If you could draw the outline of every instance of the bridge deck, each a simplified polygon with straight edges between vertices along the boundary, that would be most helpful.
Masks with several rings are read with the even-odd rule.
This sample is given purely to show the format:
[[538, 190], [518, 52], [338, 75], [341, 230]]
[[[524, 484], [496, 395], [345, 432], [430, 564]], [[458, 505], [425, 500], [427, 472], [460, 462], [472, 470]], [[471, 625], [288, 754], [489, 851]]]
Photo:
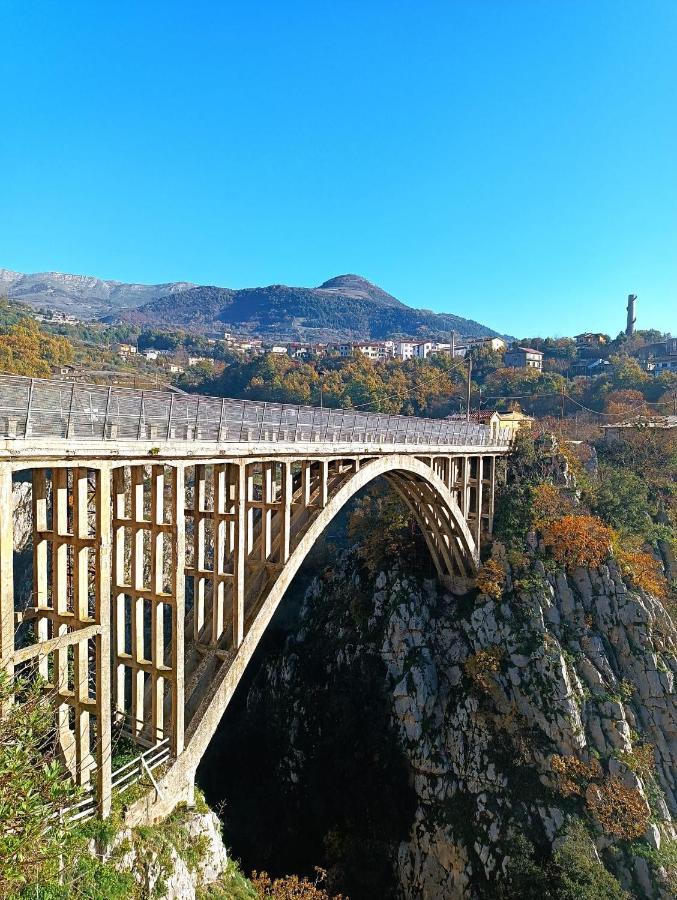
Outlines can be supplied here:
[[169, 442], [268, 443], [312, 443], [409, 445], [414, 444], [467, 447], [488, 446], [504, 447], [509, 443], [507, 435], [477, 424], [357, 411], [217, 398], [199, 395], [187, 395], [9, 376], [0, 376], [0, 437], [12, 441], [23, 439], [40, 444], [40, 439], [98, 442], [159, 441]]

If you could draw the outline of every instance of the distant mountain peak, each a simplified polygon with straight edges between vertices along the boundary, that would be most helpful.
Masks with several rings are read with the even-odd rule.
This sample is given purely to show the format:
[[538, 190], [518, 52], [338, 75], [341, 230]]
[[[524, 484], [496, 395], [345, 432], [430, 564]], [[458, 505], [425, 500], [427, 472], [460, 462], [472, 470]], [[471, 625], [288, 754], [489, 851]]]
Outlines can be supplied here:
[[336, 276], [326, 281], [319, 286], [319, 289], [342, 288], [376, 288], [380, 290], [379, 287], [362, 276], [355, 274], [350, 273]]
[[384, 306], [398, 306], [403, 305], [399, 300], [362, 276], [355, 274], [343, 274], [330, 279], [321, 284], [317, 290], [332, 292], [345, 297], [370, 300]]

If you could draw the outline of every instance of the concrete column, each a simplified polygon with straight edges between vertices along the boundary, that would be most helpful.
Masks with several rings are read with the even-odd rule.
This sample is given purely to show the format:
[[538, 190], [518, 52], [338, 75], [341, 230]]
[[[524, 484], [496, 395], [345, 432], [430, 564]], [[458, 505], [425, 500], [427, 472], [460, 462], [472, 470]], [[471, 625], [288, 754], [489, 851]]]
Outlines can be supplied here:
[[[144, 529], [140, 525], [144, 520], [144, 491], [145, 469], [143, 465], [130, 466], [131, 490], [131, 616], [131, 648], [132, 658], [135, 663], [145, 658], [144, 647], [144, 612], [143, 608], [144, 570]], [[144, 669], [135, 664], [132, 668], [131, 708], [132, 724], [132, 733], [136, 736], [142, 732], [144, 723]]]
[[251, 477], [247, 474], [245, 462], [239, 462], [236, 498], [235, 539], [233, 592], [233, 645], [236, 649], [241, 646], [244, 635], [244, 614], [245, 562], [248, 542], [246, 533], [249, 529], [249, 523], [246, 506], [247, 494]]
[[[88, 472], [87, 468], [73, 468], [72, 473], [72, 532], [73, 536], [71, 585], [74, 619], [79, 624], [84, 624], [88, 617], [89, 567], [90, 541], [89, 543]], [[75, 762], [76, 777], [79, 784], [86, 785], [90, 780], [90, 714], [86, 706], [89, 696], [88, 671], [89, 667], [88, 642], [84, 639], [73, 644], [73, 687]], [[99, 573], [99, 559], [95, 563], [96, 577]], [[98, 487], [94, 506], [98, 505]], [[110, 708], [104, 714], [110, 717]], [[98, 540], [93, 552], [98, 549]], [[98, 471], [94, 478], [100, 478]]]
[[[46, 610], [48, 606], [48, 542], [44, 535], [47, 530], [47, 486], [46, 473], [44, 467], [32, 470], [32, 517], [33, 539], [33, 604], [36, 610]], [[48, 637], [48, 621], [47, 616], [38, 612], [35, 625], [37, 641], [46, 641]], [[48, 657], [46, 653], [38, 659], [38, 669], [42, 678], [48, 680]]]
[[496, 457], [492, 456], [490, 459], [490, 493], [489, 504], [488, 527], [488, 534], [490, 537], [493, 533], [493, 526], [495, 506], [496, 469]]
[[292, 503], [292, 494], [293, 480], [290, 463], [285, 461], [282, 465], [282, 486], [281, 509], [282, 519], [281, 524], [280, 547], [280, 558], [279, 562], [283, 564], [287, 562], [290, 554], [291, 509]]
[[328, 500], [328, 460], [320, 460], [320, 495], [319, 500], [321, 509], [322, 508], [326, 507]]
[[465, 455], [462, 459], [462, 477], [461, 500], [461, 510], [467, 522], [469, 515], [469, 457]]
[[184, 635], [185, 601], [185, 469], [182, 464], [176, 464], [173, 470], [172, 501], [172, 574], [172, 658], [172, 731], [171, 742], [173, 755], [177, 756], [184, 750], [184, 724], [185, 708], [184, 685]]
[[151, 681], [151, 741], [158, 741], [164, 737], [164, 677], [158, 673], [158, 667], [163, 665], [165, 653], [163, 605], [160, 599], [164, 584], [164, 534], [162, 526], [164, 521], [164, 466], [154, 465], [151, 470], [150, 537], [150, 592], [151, 614], [151, 645], [150, 658], [152, 662]]
[[111, 806], [111, 758], [112, 754], [111, 733], [111, 713], [112, 709], [111, 686], [111, 572], [112, 550], [111, 519], [111, 469], [107, 467], [97, 471], [96, 504], [96, 549], [97, 561], [95, 586], [96, 590], [96, 618], [102, 629], [96, 639], [96, 704], [98, 747], [97, 789], [100, 816], [104, 818], [109, 815]]
[[112, 649], [115, 668], [114, 699], [116, 711], [125, 714], [125, 666], [118, 657], [125, 650], [125, 595], [124, 591], [125, 571], [125, 527], [123, 523], [125, 515], [125, 484], [123, 467], [115, 467], [112, 472], [113, 539], [113, 570], [114, 592], [113, 600], [114, 614]]
[[223, 577], [225, 562], [227, 540], [226, 503], [226, 465], [216, 465], [214, 469], [214, 503], [212, 533], [214, 547], [213, 560], [214, 572], [212, 592], [212, 621], [211, 642], [214, 646], [219, 640], [224, 629], [225, 585]]
[[206, 497], [206, 469], [204, 465], [195, 465], [194, 469], [193, 512], [193, 569], [194, 605], [193, 620], [195, 641], [199, 640], [205, 623], [205, 578], [203, 574], [205, 566], [205, 518], [204, 514]]
[[[53, 636], [63, 637], [67, 632], [67, 626], [63, 615], [67, 613], [68, 591], [68, 472], [66, 468], [54, 467], [52, 471], [52, 575], [51, 583], [54, 618]], [[74, 773], [74, 740], [70, 729], [68, 705], [63, 698], [69, 687], [68, 648], [54, 650], [54, 682], [58, 696], [57, 719], [59, 740], [68, 768]]]
[[303, 460], [301, 464], [302, 468], [302, 502], [304, 507], [309, 507], [312, 488], [312, 461]]
[[13, 510], [12, 471], [10, 465], [0, 463], [0, 666], [13, 676], [14, 635], [15, 631], [14, 616], [13, 551]]
[[477, 511], [477, 519], [475, 525], [475, 542], [479, 551], [482, 533], [482, 516], [483, 494], [484, 466], [484, 457], [478, 455], [477, 468], [477, 487], [476, 491]]
[[260, 543], [261, 551], [261, 560], [266, 561], [270, 559], [272, 547], [272, 515], [273, 493], [273, 462], [264, 462], [262, 465], [262, 499], [261, 522], [261, 539]]

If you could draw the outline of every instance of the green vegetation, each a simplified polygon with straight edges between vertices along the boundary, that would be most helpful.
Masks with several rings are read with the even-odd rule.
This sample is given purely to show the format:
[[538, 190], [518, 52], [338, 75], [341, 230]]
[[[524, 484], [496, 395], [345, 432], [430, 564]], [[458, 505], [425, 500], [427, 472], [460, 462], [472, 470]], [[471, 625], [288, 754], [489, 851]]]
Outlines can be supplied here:
[[619, 882], [604, 866], [598, 856], [591, 838], [583, 824], [574, 819], [567, 827], [563, 843], [551, 858], [539, 858], [534, 846], [523, 836], [515, 837], [505, 880], [491, 886], [481, 896], [500, 900], [629, 900], [628, 894], [623, 890]]

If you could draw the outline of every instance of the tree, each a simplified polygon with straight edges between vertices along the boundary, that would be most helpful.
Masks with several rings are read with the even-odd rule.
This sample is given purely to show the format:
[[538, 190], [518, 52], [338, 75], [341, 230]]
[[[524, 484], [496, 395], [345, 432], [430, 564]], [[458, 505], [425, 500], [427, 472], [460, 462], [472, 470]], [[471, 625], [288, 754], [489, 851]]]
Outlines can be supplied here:
[[599, 467], [599, 481], [595, 498], [595, 511], [604, 521], [615, 529], [641, 535], [651, 523], [648, 487], [645, 479], [638, 476], [631, 471], [602, 463]]
[[644, 396], [642, 392], [635, 389], [626, 388], [609, 392], [606, 396], [604, 405], [607, 413], [620, 419], [626, 418], [631, 416], [646, 415], [650, 413], [650, 408], [646, 405]]
[[356, 500], [348, 521], [348, 537], [358, 543], [360, 557], [371, 574], [376, 572], [390, 560], [397, 558], [407, 559], [411, 562], [420, 557], [423, 540], [420, 532], [411, 514], [400, 497], [391, 490], [376, 483]]
[[3, 372], [32, 377], [49, 377], [51, 373], [50, 365], [70, 364], [73, 359], [73, 345], [63, 337], [58, 337], [41, 330], [35, 320], [26, 317], [16, 324], [0, 330], [0, 368]]
[[[0, 671], [0, 706], [4, 711], [0, 721], [0, 896], [9, 897], [40, 876], [48, 879], [58, 873], [60, 855], [68, 841], [68, 831], [59, 820], [59, 810], [75, 798], [75, 788], [57, 761], [52, 709], [50, 700], [41, 683], [14, 682], [5, 671]], [[18, 702], [10, 703], [14, 696]]]
[[543, 533], [543, 539], [556, 561], [570, 571], [580, 566], [598, 567], [610, 553], [612, 535], [610, 529], [597, 517], [586, 515], [567, 515], [545, 526]]

